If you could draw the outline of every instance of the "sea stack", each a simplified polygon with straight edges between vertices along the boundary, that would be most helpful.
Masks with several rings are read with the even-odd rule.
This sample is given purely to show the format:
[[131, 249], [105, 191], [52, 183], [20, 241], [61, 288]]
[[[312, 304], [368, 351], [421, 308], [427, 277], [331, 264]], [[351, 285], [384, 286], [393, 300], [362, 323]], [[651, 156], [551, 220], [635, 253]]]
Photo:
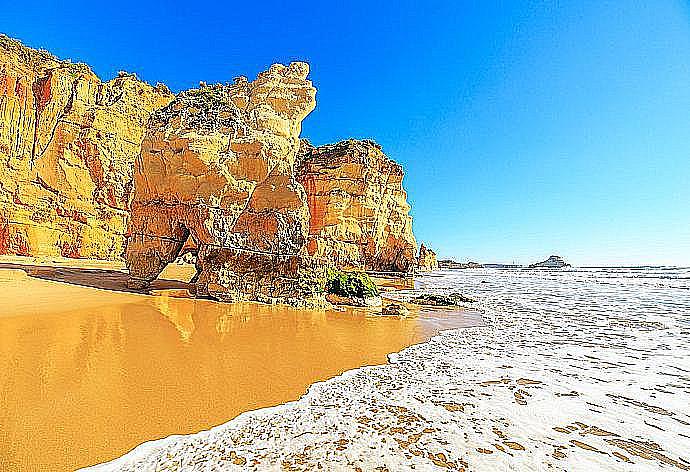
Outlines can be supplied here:
[[384, 154], [380, 145], [371, 140], [358, 140], [350, 139], [339, 143], [315, 147], [303, 139], [297, 170], [297, 180], [305, 187], [311, 217], [309, 230], [308, 253], [328, 263], [340, 267], [386, 272], [410, 272], [415, 266], [416, 241], [412, 231], [412, 219], [406, 193], [402, 185], [404, 174], [402, 166]]
[[167, 264], [174, 261], [189, 238], [198, 246], [197, 263], [197, 293], [228, 301], [243, 299], [297, 299], [307, 297], [312, 286], [307, 280], [317, 272], [315, 263], [307, 258], [304, 249], [309, 228], [309, 210], [304, 189], [294, 178], [294, 165], [299, 145], [301, 122], [314, 108], [316, 91], [307, 77], [309, 70], [307, 63], [294, 62], [287, 67], [276, 63], [251, 82], [241, 76], [231, 85], [206, 85], [179, 94], [171, 104], [153, 114], [135, 169], [135, 186], [126, 256], [132, 287], [145, 286], [157, 277]]
[[440, 269], [436, 254], [434, 251], [427, 247], [422, 243], [420, 247], [417, 264], [417, 269], [422, 272], [428, 272]]
[[570, 264], [566, 263], [561, 256], [555, 255], [551, 255], [547, 260], [530, 265], [529, 268], [559, 268], [570, 267]]

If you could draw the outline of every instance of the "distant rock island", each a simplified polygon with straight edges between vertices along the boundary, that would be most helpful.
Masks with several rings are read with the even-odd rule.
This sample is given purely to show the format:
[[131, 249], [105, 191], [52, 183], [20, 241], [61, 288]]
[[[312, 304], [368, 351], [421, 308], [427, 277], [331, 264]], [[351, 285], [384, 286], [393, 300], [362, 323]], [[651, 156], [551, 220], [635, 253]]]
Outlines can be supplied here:
[[467, 269], [482, 268], [485, 266], [480, 263], [470, 261], [465, 263], [457, 262], [451, 259], [439, 260], [438, 264], [440, 268], [449, 269]]
[[570, 264], [566, 263], [561, 256], [552, 255], [546, 260], [541, 262], [535, 263], [530, 265], [529, 268], [559, 268], [570, 267]]

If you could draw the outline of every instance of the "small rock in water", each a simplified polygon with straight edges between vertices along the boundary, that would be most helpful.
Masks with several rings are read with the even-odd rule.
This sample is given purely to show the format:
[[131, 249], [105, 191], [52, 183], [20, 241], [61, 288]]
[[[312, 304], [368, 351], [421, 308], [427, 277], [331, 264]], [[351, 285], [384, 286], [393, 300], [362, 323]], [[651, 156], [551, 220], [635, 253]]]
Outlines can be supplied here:
[[457, 306], [463, 303], [472, 303], [477, 301], [473, 299], [456, 292], [449, 295], [427, 294], [423, 294], [414, 298], [410, 301], [421, 305], [442, 306]]
[[395, 303], [391, 303], [382, 308], [382, 315], [391, 316], [408, 316], [409, 312], [408, 308], [401, 304]]

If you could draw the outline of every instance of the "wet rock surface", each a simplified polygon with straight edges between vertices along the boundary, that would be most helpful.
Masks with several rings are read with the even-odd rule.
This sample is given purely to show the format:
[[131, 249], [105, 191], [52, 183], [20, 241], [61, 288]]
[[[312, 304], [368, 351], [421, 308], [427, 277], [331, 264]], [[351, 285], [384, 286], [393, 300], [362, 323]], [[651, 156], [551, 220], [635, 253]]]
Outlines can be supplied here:
[[473, 303], [477, 301], [462, 294], [456, 292], [447, 295], [441, 294], [422, 294], [417, 296], [410, 300], [412, 302], [420, 305], [435, 306], [458, 306], [467, 303]]
[[404, 305], [400, 303], [390, 303], [382, 308], [382, 315], [389, 316], [409, 316], [409, 309]]

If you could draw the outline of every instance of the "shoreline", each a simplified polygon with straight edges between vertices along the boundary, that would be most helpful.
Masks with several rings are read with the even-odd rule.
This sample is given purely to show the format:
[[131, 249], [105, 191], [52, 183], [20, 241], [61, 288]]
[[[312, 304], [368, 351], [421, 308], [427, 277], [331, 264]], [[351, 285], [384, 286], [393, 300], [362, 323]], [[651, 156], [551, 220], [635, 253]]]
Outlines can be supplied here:
[[450, 328], [442, 330], [437, 334], [428, 339], [412, 344], [397, 352], [392, 352], [387, 355], [387, 361], [383, 363], [362, 365], [345, 371], [332, 377], [317, 381], [309, 385], [306, 391], [299, 398], [278, 404], [245, 411], [225, 422], [191, 434], [173, 434], [169, 436], [144, 442], [140, 444], [121, 456], [109, 461], [91, 465], [76, 470], [84, 472], [102, 472], [118, 470], [122, 467], [150, 453], [155, 451], [180, 438], [199, 437], [216, 433], [231, 427], [233, 423], [245, 421], [249, 419], [258, 419], [263, 416], [269, 416], [273, 413], [279, 412], [298, 404], [308, 397], [313, 388], [322, 388], [332, 382], [346, 381], [353, 376], [363, 373], [370, 369], [389, 365], [394, 357], [409, 348], [429, 343], [445, 332], [485, 327], [484, 325], [464, 328]]
[[[300, 399], [311, 386], [358, 367], [386, 363], [389, 355], [407, 346], [423, 342], [445, 327], [479, 323], [480, 316], [471, 311], [458, 313], [422, 309], [406, 318], [382, 316], [360, 309], [344, 308], [340, 311], [300, 310], [286, 306], [255, 303], [228, 304], [213, 301], [178, 297], [176, 281], [162, 280], [158, 285], [173, 287], [153, 291], [151, 295], [113, 289], [124, 281], [126, 274], [106, 263], [0, 258], [0, 277], [8, 283], [1, 295], [7, 308], [0, 319], [0, 365], [8, 374], [9, 389], [1, 400], [0, 422], [5, 426], [5, 439], [0, 439], [0, 468], [48, 467], [52, 470], [70, 470], [121, 456], [150, 438], [194, 433], [222, 424], [248, 411], [278, 406]], [[82, 453], [65, 456], [60, 444], [71, 444]], [[89, 265], [84, 274], [76, 265]], [[86, 278], [89, 286], [79, 285]]]
[[[670, 284], [668, 296], [660, 297], [658, 282], [630, 279], [624, 283], [599, 285], [586, 274], [515, 274], [488, 272], [456, 275], [473, 295], [493, 293], [492, 300], [481, 296], [487, 326], [443, 331], [430, 340], [389, 355], [389, 364], [354, 369], [341, 376], [312, 385], [300, 400], [273, 408], [246, 413], [210, 431], [148, 443], [111, 463], [102, 464], [90, 470], [205, 470], [211, 466], [231, 470], [310, 470], [325, 466], [329, 470], [409, 470], [491, 470], [644, 471], [666, 466], [671, 470], [690, 470], [690, 458], [683, 446], [690, 437], [690, 413], [686, 402], [690, 387], [690, 369], [681, 349], [689, 333], [666, 300], [674, 300], [676, 285]], [[422, 283], [456, 286], [447, 273], [423, 279]], [[656, 300], [656, 311], [640, 318], [638, 306]], [[615, 314], [594, 310], [604, 299], [615, 305]], [[630, 289], [641, 299], [629, 302]]]

